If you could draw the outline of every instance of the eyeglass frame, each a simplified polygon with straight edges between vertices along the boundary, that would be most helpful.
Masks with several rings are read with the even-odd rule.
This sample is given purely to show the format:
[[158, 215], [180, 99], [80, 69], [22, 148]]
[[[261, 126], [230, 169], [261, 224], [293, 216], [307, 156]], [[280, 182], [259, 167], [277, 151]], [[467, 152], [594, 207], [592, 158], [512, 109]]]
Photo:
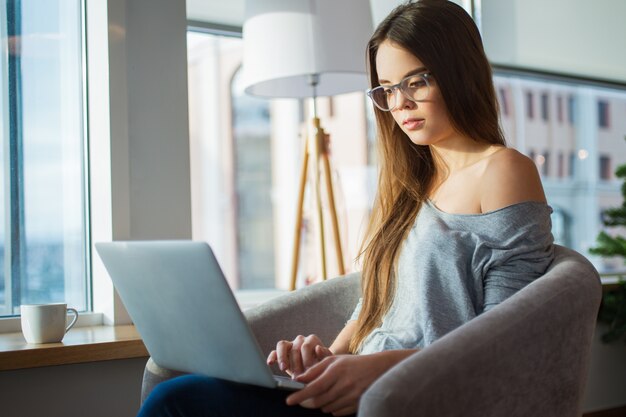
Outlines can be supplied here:
[[[405, 98], [413, 102], [424, 102], [429, 97], [431, 84], [430, 85], [429, 79], [433, 75], [429, 72], [422, 72], [424, 73], [413, 74], [409, 75], [402, 79], [399, 83], [392, 85], [388, 86], [384, 86], [380, 85], [370, 89], [366, 91], [366, 94], [370, 99], [374, 105], [376, 107], [382, 111], [389, 112], [395, 110], [397, 107], [396, 103], [392, 108], [384, 109], [378, 105], [372, 95], [374, 91], [381, 88], [384, 89], [393, 89], [394, 101], [397, 96], [398, 90], [402, 93]], [[416, 76], [420, 77], [425, 83], [428, 90], [425, 98], [420, 100], [416, 100], [409, 96], [401, 87], [404, 82], [409, 79]]]

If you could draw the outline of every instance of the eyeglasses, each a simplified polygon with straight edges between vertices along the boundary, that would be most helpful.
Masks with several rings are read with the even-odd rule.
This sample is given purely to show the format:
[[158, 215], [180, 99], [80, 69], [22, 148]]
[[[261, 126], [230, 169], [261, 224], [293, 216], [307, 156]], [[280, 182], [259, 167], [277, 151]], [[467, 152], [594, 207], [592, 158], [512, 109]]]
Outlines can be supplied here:
[[422, 73], [420, 74], [412, 75], [405, 78], [399, 83], [391, 86], [379, 86], [367, 91], [367, 93], [374, 105], [383, 111], [391, 111], [395, 109], [399, 101], [397, 99], [397, 92], [400, 91], [406, 99], [416, 102], [424, 101], [428, 98], [430, 86], [429, 80], [431, 73]]

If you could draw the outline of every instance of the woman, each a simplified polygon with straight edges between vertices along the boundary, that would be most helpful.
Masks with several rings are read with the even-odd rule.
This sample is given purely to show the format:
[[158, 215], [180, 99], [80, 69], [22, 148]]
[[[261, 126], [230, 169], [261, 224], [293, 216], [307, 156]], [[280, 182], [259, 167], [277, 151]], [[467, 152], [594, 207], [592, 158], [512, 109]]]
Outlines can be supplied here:
[[378, 192], [362, 252], [362, 298], [352, 317], [329, 348], [314, 335], [279, 342], [267, 360], [307, 386], [289, 395], [276, 391], [233, 384], [209, 378], [193, 376], [161, 384], [147, 402], [140, 415], [242, 415], [253, 410], [251, 415], [292, 416], [332, 414], [338, 416], [357, 413], [360, 396], [376, 379], [399, 362], [512, 295], [544, 272], [553, 257], [550, 212], [534, 162], [506, 146], [498, 121], [497, 103], [489, 64], [483, 50], [480, 35], [472, 19], [457, 4], [439, 0], [424, 0], [397, 7], [378, 27], [367, 46], [371, 89], [368, 94], [375, 106], [380, 156], [380, 172]]

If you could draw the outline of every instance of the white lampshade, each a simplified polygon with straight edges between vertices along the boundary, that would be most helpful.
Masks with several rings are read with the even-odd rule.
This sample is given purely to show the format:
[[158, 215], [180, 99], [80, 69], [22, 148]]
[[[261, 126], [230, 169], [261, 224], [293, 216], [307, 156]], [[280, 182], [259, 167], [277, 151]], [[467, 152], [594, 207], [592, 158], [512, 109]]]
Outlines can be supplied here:
[[266, 97], [299, 98], [314, 96], [314, 92], [310, 82], [312, 74], [319, 75], [315, 95], [326, 96], [367, 89], [368, 84], [366, 74], [366, 44], [373, 30], [369, 1], [363, 0], [246, 0], [246, 17], [243, 27], [244, 50], [242, 75], [245, 93]]

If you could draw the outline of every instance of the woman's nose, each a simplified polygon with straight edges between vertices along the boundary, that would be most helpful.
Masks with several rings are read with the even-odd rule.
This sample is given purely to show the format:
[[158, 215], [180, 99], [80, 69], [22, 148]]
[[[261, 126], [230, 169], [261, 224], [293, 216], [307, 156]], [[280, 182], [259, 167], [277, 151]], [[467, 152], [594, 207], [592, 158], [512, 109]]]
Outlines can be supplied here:
[[416, 107], [417, 106], [416, 102], [413, 101], [407, 98], [402, 92], [399, 88], [394, 92], [395, 94], [394, 100], [395, 102], [394, 109], [412, 109]]

